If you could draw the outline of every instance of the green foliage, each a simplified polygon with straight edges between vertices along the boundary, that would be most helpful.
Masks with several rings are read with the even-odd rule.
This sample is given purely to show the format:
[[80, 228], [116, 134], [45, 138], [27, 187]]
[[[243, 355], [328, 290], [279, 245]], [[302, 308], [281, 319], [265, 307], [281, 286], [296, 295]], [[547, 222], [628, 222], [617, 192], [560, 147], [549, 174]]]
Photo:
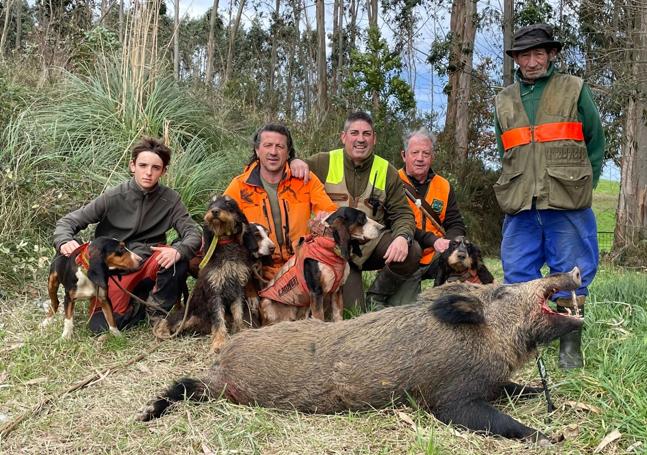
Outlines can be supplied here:
[[[402, 69], [402, 62], [399, 54], [390, 50], [386, 41], [382, 38], [378, 29], [369, 27], [365, 52], [355, 51], [351, 52], [351, 74], [344, 85], [350, 98], [355, 100], [356, 106], [373, 111], [374, 120], [391, 116], [401, 118], [410, 113], [415, 107], [415, 99], [411, 87], [400, 76]], [[378, 95], [378, 106], [374, 104], [373, 93]]]
[[76, 65], [82, 69], [89, 69], [97, 57], [97, 56], [114, 54], [121, 47], [118, 35], [114, 32], [102, 26], [98, 26], [82, 34], [83, 37], [77, 46], [73, 60]]

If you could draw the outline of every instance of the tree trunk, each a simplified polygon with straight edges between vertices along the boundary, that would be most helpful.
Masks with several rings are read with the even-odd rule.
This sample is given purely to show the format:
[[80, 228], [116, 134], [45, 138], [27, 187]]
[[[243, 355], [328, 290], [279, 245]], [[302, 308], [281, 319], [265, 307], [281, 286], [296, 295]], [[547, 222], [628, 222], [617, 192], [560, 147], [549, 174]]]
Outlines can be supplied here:
[[349, 34], [350, 32], [349, 41], [349, 52], [354, 49], [356, 49], [357, 24], [358, 4], [358, 0], [350, 0], [349, 11], [350, 17], [350, 21]]
[[4, 18], [3, 32], [0, 38], [0, 58], [4, 60], [5, 50], [5, 46], [8, 35], [9, 28], [11, 15], [12, 5], [13, 4], [12, 0], [7, 0], [4, 6], [5, 17]]
[[367, 0], [368, 23], [369, 27], [377, 27], [378, 23], [378, 0]]
[[225, 70], [225, 74], [223, 78], [223, 85], [226, 85], [230, 77], [233, 65], [233, 61], [234, 47], [244, 8], [245, 4], [245, 0], [239, 0], [239, 5], [236, 16], [233, 26], [230, 22], [230, 31], [226, 63]]
[[294, 93], [294, 69], [296, 65], [296, 53], [297, 45], [301, 50], [302, 46], [300, 44], [301, 37], [300, 32], [300, 25], [301, 11], [300, 2], [292, 0], [291, 3], [294, 21], [294, 31], [292, 40], [290, 44], [289, 53], [288, 72], [286, 88], [286, 97], [285, 101], [286, 105], [286, 118], [292, 120], [293, 115]]
[[119, 38], [121, 44], [122, 42], [123, 45], [124, 39], [124, 0], [119, 0], [118, 24]]
[[647, 241], [647, 8], [638, 4], [628, 7], [633, 9], [633, 16], [629, 13], [631, 27], [627, 49], [627, 64], [631, 66], [631, 91], [626, 112], [625, 135], [625, 142], [623, 146], [621, 169], [621, 183], [614, 242], [614, 250], [626, 246], [635, 246], [641, 241]]
[[504, 46], [503, 65], [503, 76], [504, 86], [507, 86], [513, 83], [514, 71], [513, 59], [506, 54], [505, 50], [512, 48], [514, 17], [514, 0], [504, 0], [503, 39]]
[[444, 137], [451, 138], [458, 161], [462, 161], [467, 157], [468, 151], [469, 114], [468, 110], [471, 84], [473, 56], [473, 47], [476, 29], [476, 0], [458, 0], [453, 3], [451, 16], [450, 27], [452, 38], [450, 49], [448, 73], [449, 73], [449, 89], [447, 111], [444, 132]]
[[316, 0], [316, 8], [317, 36], [318, 40], [317, 49], [317, 78], [319, 118], [323, 119], [328, 108], [327, 91], [327, 75], [326, 42], [325, 17], [325, 7], [324, 0]]
[[180, 69], [179, 40], [180, 26], [179, 15], [179, 0], [175, 0], [175, 7], [174, 30], [174, 76], [176, 80], [179, 80], [180, 73]]
[[207, 57], [205, 77], [205, 83], [210, 85], [212, 81], [213, 61], [214, 57], [215, 39], [215, 28], [218, 12], [219, 0], [213, 0], [213, 2], [210, 19], [209, 26], [209, 32], [207, 48]]
[[[333, 26], [331, 46], [335, 51], [336, 47], [337, 40], [340, 37], [339, 32], [339, 5], [341, 2], [341, 0], [334, 0], [333, 5]], [[339, 80], [338, 77], [339, 68], [337, 64], [337, 60], [333, 59], [331, 62], [332, 72], [331, 89], [331, 93], [336, 94]], [[333, 57], [336, 52], [332, 52]]]
[[344, 34], [343, 30], [344, 8], [344, 0], [339, 0], [338, 27], [338, 53], [337, 72], [337, 90], [336, 94], [341, 96], [342, 90], [343, 78], [344, 74], [343, 70], [344, 56]]
[[274, 21], [275, 26], [272, 34], [271, 35], [271, 46], [270, 63], [268, 69], [268, 94], [270, 114], [274, 114], [277, 110], [277, 95], [274, 89], [275, 81], [275, 75], [278, 69], [277, 67], [278, 41], [280, 32], [279, 28], [281, 27], [280, 14], [280, 0], [275, 0]]

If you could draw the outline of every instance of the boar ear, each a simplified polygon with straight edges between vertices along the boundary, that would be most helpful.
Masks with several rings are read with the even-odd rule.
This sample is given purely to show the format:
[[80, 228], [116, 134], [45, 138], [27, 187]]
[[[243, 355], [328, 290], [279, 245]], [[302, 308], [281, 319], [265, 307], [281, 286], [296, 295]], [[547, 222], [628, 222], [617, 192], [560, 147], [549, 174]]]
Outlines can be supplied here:
[[439, 320], [446, 323], [455, 325], [460, 324], [480, 324], [485, 321], [483, 308], [483, 304], [478, 298], [469, 295], [449, 294], [437, 298], [432, 304], [430, 309], [434, 316]]

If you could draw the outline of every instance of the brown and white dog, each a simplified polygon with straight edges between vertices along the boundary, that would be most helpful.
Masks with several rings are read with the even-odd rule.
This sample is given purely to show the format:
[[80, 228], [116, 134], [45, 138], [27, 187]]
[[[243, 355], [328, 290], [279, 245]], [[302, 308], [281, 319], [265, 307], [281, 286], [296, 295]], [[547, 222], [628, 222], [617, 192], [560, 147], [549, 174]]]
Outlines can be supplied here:
[[123, 274], [136, 270], [141, 262], [141, 258], [126, 248], [125, 243], [115, 239], [106, 237], [98, 237], [90, 242], [84, 244], [68, 257], [57, 253], [50, 265], [48, 284], [48, 291], [50, 299], [50, 305], [47, 316], [41, 323], [41, 327], [45, 327], [51, 323], [59, 307], [58, 293], [59, 285], [63, 285], [65, 294], [63, 303], [65, 316], [62, 338], [71, 338], [73, 330], [73, 317], [75, 302], [79, 299], [97, 299], [103, 312], [111, 333], [120, 336], [120, 332], [116, 326], [111, 305], [109, 301], [107, 292], [109, 276]]
[[281, 268], [267, 286], [259, 292], [261, 325], [270, 325], [278, 322], [304, 319], [310, 314], [315, 318], [324, 320], [324, 302], [330, 302], [333, 322], [342, 320], [343, 303], [341, 288], [349, 274], [349, 261], [351, 252], [361, 255], [358, 245], [378, 237], [383, 227], [355, 208], [343, 207], [338, 209], [326, 218], [317, 230], [317, 223], [313, 223], [313, 233], [300, 242], [295, 253]]
[[438, 286], [448, 282], [460, 281], [461, 282], [469, 282], [479, 284], [488, 284], [493, 282], [494, 278], [485, 265], [482, 258], [480, 248], [463, 236], [459, 236], [451, 241], [447, 250], [440, 255], [438, 272], [435, 279], [434, 286]]
[[[196, 283], [187, 304], [186, 317], [184, 308], [175, 308], [167, 318], [160, 321], [154, 328], [154, 334], [160, 338], [166, 338], [181, 328], [181, 332], [191, 332], [212, 335], [211, 352], [218, 352], [226, 340], [227, 334], [239, 332], [253, 323], [253, 312], [256, 310], [246, 297], [253, 286], [254, 266], [264, 257], [272, 255], [275, 247], [262, 226], [250, 223], [232, 198], [223, 195], [213, 198], [204, 217], [205, 222], [203, 231], [205, 248], [211, 247], [205, 258]], [[227, 320], [231, 321], [230, 328], [227, 327]], [[243, 320], [248, 317], [247, 325]]]

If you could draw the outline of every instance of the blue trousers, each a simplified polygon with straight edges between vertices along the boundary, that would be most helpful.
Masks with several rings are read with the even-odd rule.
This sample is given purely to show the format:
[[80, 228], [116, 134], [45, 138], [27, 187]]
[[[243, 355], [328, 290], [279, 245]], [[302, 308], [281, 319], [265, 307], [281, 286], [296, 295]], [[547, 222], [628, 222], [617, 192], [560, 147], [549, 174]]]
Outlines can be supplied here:
[[[571, 211], [549, 210], [538, 210], [534, 208], [514, 215], [506, 215], [503, 226], [503, 235], [501, 247], [501, 255], [504, 274], [504, 284], [517, 283], [541, 278], [541, 269], [544, 264], [548, 265], [550, 273], [567, 272], [577, 265], [581, 271], [582, 285], [576, 291], [577, 295], [588, 295], [588, 287], [596, 274], [599, 259], [595, 216], [590, 208]], [[561, 291], [554, 295], [553, 299], [568, 297], [569, 293]]]

